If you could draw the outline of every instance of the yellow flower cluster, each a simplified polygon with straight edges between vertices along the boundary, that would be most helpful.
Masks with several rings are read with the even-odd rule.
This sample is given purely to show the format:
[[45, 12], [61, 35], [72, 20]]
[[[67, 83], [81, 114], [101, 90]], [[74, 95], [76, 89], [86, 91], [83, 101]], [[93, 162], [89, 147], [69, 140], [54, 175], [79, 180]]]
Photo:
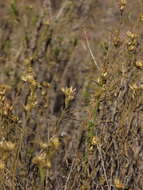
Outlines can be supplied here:
[[42, 142], [39, 143], [41, 149], [41, 153], [40, 153], [34, 157], [32, 161], [33, 163], [38, 165], [39, 167], [46, 168], [51, 168], [52, 164], [52, 160], [56, 152], [60, 146], [60, 141], [58, 137], [53, 137], [53, 139], [52, 137], [48, 143]]
[[13, 142], [4, 140], [0, 141], [0, 170], [6, 169], [5, 168], [7, 160], [9, 157], [9, 153], [14, 150], [16, 146]]
[[24, 63], [24, 64], [26, 67], [26, 69], [21, 78], [22, 80], [23, 81], [28, 83], [30, 88], [30, 95], [28, 96], [28, 100], [26, 104], [27, 105], [24, 105], [25, 110], [27, 111], [31, 111], [37, 104], [36, 88], [38, 87], [38, 83], [37, 82], [34, 78], [35, 73], [33, 71], [33, 67], [32, 69], [31, 62], [32, 58], [28, 58], [30, 59], [26, 59]]
[[143, 14], [141, 14], [139, 19], [142, 23], [143, 21]]
[[25, 60], [26, 70], [23, 74], [21, 78], [24, 82], [27, 82], [34, 87], [37, 86], [37, 83], [35, 79], [34, 80], [34, 75], [33, 68], [32, 68], [30, 60], [29, 59], [29, 63], [28, 60]]
[[19, 120], [17, 116], [16, 116], [12, 113], [13, 107], [12, 103], [6, 98], [6, 94], [11, 88], [10, 86], [1, 84], [0, 87], [0, 113], [1, 117], [7, 118], [13, 121], [17, 121]]
[[132, 96], [134, 100], [136, 94], [137, 94], [138, 91], [143, 90], [143, 85], [142, 84], [132, 83], [134, 84], [130, 84], [129, 86], [132, 91]]
[[120, 36], [120, 35], [119, 31], [116, 31], [113, 38], [113, 43], [115, 47], [119, 47], [122, 43]]
[[120, 8], [121, 14], [122, 14], [126, 6], [127, 2], [126, 0], [120, 0]]
[[136, 50], [138, 43], [137, 38], [137, 34], [133, 33], [129, 31], [126, 33], [128, 38], [127, 44], [127, 48], [129, 52], [134, 52]]
[[142, 69], [143, 67], [143, 60], [138, 60], [135, 62], [135, 66], [138, 68]]
[[97, 144], [97, 146], [101, 145], [101, 141], [98, 136], [93, 136], [91, 139], [90, 144], [89, 151], [93, 151], [94, 148]]
[[0, 150], [6, 151], [10, 151], [14, 150], [15, 146], [15, 144], [10, 141], [1, 141], [0, 144]]
[[115, 178], [114, 180], [114, 184], [117, 189], [124, 189], [125, 187], [125, 185], [121, 182], [119, 178]]
[[32, 161], [33, 163], [45, 168], [51, 168], [51, 161], [47, 158], [47, 154], [45, 153], [46, 152], [42, 153], [34, 157]]
[[2, 103], [5, 99], [5, 95], [6, 93], [10, 88], [10, 86], [1, 84], [0, 87], [0, 100]]
[[97, 80], [98, 84], [102, 86], [104, 86], [104, 85], [106, 82], [107, 77], [108, 73], [106, 72], [102, 72], [101, 75]]
[[0, 160], [0, 170], [1, 170], [5, 169], [5, 165], [4, 161]]
[[72, 88], [74, 87], [69, 87], [71, 88], [65, 87], [67, 88], [63, 88], [61, 89], [65, 96], [65, 107], [68, 107], [69, 103], [74, 99], [75, 95], [75, 91], [77, 90]]

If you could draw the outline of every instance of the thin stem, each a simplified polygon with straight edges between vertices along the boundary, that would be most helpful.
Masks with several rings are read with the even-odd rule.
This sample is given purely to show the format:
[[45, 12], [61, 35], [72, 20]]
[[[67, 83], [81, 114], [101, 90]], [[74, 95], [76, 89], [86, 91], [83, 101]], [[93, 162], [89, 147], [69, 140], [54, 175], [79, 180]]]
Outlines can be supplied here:
[[90, 46], [90, 45], [87, 35], [86, 31], [84, 31], [85, 38], [86, 40], [86, 44], [92, 59], [98, 70], [100, 70], [100, 67], [98, 65], [92, 50]]

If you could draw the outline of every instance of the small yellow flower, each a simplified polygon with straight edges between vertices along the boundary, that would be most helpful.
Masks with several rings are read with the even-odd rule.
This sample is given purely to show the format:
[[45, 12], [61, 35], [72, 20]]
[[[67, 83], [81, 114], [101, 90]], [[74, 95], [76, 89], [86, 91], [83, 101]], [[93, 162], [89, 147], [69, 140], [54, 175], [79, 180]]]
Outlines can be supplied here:
[[6, 91], [10, 90], [12, 88], [9, 86], [4, 84], [0, 84], [0, 95], [5, 95]]
[[138, 45], [137, 34], [136, 34], [132, 32], [129, 31], [126, 33], [128, 37], [127, 46], [128, 51], [133, 52], [135, 51]]
[[0, 161], [0, 170], [3, 170], [5, 167], [5, 163], [2, 161]]
[[42, 154], [36, 156], [32, 159], [32, 163], [36, 164], [42, 167], [51, 168], [51, 164], [52, 165], [50, 160], [48, 158], [47, 160], [47, 155], [44, 151], [44, 153], [40, 153]]
[[130, 51], [134, 51], [136, 47], [133, 45], [132, 45], [128, 47], [129, 52]]
[[125, 187], [125, 185], [119, 180], [121, 179], [115, 178], [114, 180], [114, 184], [117, 189], [124, 189]]
[[4, 150], [5, 151], [10, 151], [14, 150], [15, 146], [15, 144], [10, 141], [1, 141], [0, 144], [0, 149]]
[[135, 92], [140, 89], [138, 85], [136, 83], [132, 83], [134, 84], [129, 85], [130, 89], [134, 91]]
[[93, 136], [91, 142], [92, 145], [96, 145], [100, 144], [100, 140], [97, 136]]
[[48, 82], [44, 81], [43, 80], [42, 86], [45, 87], [50, 87], [50, 84]]
[[125, 0], [121, 0], [121, 3], [122, 5], [126, 5], [127, 1]]
[[51, 168], [52, 166], [51, 161], [50, 160], [46, 160], [45, 165], [46, 168]]
[[73, 87], [68, 88], [68, 87], [60, 89], [62, 90], [62, 91], [69, 100], [73, 100], [74, 98], [74, 96], [76, 89], [73, 89]]
[[68, 87], [64, 88], [61, 89], [65, 96], [65, 104], [67, 108], [69, 104], [74, 98], [75, 96], [75, 93], [76, 89], [73, 89], [73, 87], [68, 88]]
[[55, 149], [58, 149], [60, 145], [60, 141], [58, 137], [53, 137], [55, 138], [52, 138], [51, 142]]
[[143, 22], [143, 14], [141, 14], [140, 17], [140, 21]]
[[102, 185], [104, 185], [104, 184], [106, 181], [104, 176], [101, 176], [99, 179], [99, 183]]
[[38, 164], [42, 162], [42, 161], [46, 159], [46, 153], [42, 153], [38, 155], [33, 158], [32, 162], [36, 164]]
[[126, 0], [120, 0], [120, 10], [122, 14], [126, 6], [127, 2]]
[[139, 60], [135, 62], [135, 66], [139, 68], [143, 68], [143, 61], [141, 60]]
[[118, 36], [113, 38], [113, 43], [115, 47], [119, 47], [121, 44], [121, 40]]
[[48, 148], [48, 144], [43, 142], [40, 142], [39, 144], [42, 149], [44, 149]]
[[133, 39], [137, 38], [137, 34], [134, 33], [130, 31], [126, 31], [128, 32], [126, 33], [129, 38]]
[[95, 147], [91, 146], [89, 147], [89, 151], [91, 151], [92, 152], [94, 148]]

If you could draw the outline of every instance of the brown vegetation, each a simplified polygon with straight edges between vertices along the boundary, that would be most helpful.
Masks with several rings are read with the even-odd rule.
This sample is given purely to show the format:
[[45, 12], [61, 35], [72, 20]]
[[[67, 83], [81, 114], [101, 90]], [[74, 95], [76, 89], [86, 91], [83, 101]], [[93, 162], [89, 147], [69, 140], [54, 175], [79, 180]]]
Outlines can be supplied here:
[[101, 1], [97, 0], [58, 0], [28, 1], [8, 0], [0, 3], [0, 119], [0, 190], [143, 190], [143, 184], [143, 90], [143, 79], [142, 75], [143, 67], [143, 15], [142, 8], [143, 4], [141, 0], [133, 1], [120, 0], [116, 2], [112, 0]]

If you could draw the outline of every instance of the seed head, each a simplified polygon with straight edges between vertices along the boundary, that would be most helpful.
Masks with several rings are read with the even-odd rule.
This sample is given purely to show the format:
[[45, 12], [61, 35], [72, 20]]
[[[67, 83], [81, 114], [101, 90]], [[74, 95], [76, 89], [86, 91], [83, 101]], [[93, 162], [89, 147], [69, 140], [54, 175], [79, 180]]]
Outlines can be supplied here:
[[3, 170], [5, 168], [5, 164], [1, 159], [0, 161], [0, 170]]
[[0, 150], [9, 151], [10, 151], [14, 150], [15, 146], [15, 144], [10, 141], [1, 141], [0, 144]]
[[124, 189], [125, 187], [125, 185], [119, 180], [121, 179], [115, 178], [114, 180], [114, 184], [117, 189]]

